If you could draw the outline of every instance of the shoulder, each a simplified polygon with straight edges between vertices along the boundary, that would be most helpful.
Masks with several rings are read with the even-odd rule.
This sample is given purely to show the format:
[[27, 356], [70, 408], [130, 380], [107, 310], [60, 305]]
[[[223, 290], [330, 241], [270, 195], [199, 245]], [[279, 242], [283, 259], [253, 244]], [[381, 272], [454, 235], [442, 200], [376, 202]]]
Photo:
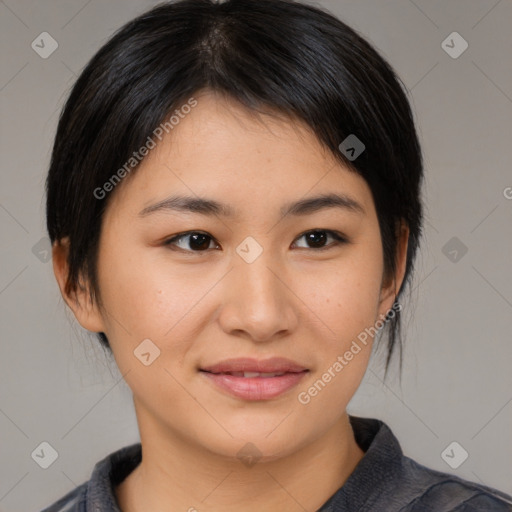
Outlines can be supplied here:
[[119, 449], [111, 453], [96, 463], [92, 472], [90, 479], [69, 492], [51, 505], [40, 512], [107, 512], [119, 511], [115, 491], [115, 487], [140, 463], [142, 455], [140, 442]]
[[85, 511], [85, 495], [88, 482], [85, 482], [63, 496], [56, 502], [40, 511], [42, 512], [80, 512]]
[[439, 512], [475, 512], [479, 511], [494, 512], [512, 512], [512, 497], [496, 489], [449, 474], [428, 468], [409, 458], [404, 456], [402, 462], [402, 475], [401, 482], [394, 491], [399, 495], [409, 496], [408, 504], [400, 508], [400, 512], [425, 512], [435, 510]]
[[349, 416], [356, 440], [365, 453], [355, 470], [342, 487], [326, 505], [325, 512], [337, 512], [341, 510], [358, 510], [366, 512], [433, 512], [512, 512], [512, 497], [496, 489], [424, 466], [404, 454], [397, 439], [386, 423], [378, 419]]

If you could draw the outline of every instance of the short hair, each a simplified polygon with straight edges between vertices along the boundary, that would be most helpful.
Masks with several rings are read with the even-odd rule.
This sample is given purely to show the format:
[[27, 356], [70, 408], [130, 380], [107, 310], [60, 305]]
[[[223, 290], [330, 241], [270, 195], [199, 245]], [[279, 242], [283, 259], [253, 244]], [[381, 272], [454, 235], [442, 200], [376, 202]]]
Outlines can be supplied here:
[[[201, 91], [216, 91], [252, 110], [304, 122], [336, 159], [365, 180], [371, 190], [377, 213], [382, 242], [385, 275], [393, 277], [396, 272], [396, 255], [400, 223], [405, 222], [409, 228], [405, 276], [395, 298], [394, 314], [385, 320], [388, 334], [386, 372], [395, 347], [400, 353], [400, 371], [402, 367], [401, 315], [398, 301], [411, 275], [422, 229], [422, 205], [420, 197], [423, 168], [422, 155], [405, 87], [390, 65], [362, 36], [336, 17], [318, 7], [291, 0], [228, 0], [221, 3], [210, 0], [180, 0], [162, 3], [125, 24], [95, 54], [78, 77], [60, 115], [46, 183], [46, 218], [48, 234], [52, 243], [69, 236], [67, 293], [75, 292], [82, 276], [88, 281], [91, 300], [101, 301], [97, 278], [97, 260], [100, 229], [105, 209], [115, 191], [99, 201], [93, 192], [108, 181], [171, 113], [193, 95]], [[350, 135], [355, 135], [366, 147], [354, 161], [339, 146]], [[104, 333], [97, 333], [100, 343], [112, 352]]]

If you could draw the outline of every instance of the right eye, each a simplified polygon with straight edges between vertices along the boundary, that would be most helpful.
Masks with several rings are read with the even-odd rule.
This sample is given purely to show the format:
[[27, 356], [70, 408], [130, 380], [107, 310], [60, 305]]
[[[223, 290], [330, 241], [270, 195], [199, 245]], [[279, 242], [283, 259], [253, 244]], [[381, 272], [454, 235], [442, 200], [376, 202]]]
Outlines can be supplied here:
[[[172, 237], [164, 242], [164, 246], [175, 246], [180, 250], [188, 252], [206, 252], [210, 247], [210, 242], [215, 239], [208, 234], [196, 231], [188, 231], [190, 232], [181, 233]], [[189, 238], [188, 243], [186, 242], [180, 246], [179, 243], [186, 238]], [[175, 247], [171, 247], [173, 251]], [[188, 248], [184, 247], [188, 245]]]

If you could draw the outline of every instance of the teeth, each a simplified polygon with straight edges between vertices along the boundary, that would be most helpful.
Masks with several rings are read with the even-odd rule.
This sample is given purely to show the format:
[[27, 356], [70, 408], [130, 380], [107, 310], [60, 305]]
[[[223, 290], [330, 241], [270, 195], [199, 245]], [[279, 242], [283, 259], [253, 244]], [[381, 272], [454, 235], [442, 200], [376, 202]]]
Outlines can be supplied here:
[[275, 372], [271, 373], [255, 372], [229, 372], [228, 374], [236, 377], [253, 378], [260, 377], [265, 378], [269, 378], [284, 375], [285, 372], [279, 372], [281, 373]]

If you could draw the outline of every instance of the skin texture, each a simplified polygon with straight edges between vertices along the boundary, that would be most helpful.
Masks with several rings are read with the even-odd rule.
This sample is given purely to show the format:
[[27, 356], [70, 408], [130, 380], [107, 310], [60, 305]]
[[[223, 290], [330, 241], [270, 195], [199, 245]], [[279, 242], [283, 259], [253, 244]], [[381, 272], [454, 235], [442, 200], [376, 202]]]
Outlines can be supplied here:
[[[290, 511], [317, 510], [345, 481], [364, 454], [355, 442], [345, 409], [366, 372], [372, 340], [305, 406], [297, 399], [348, 350], [357, 336], [389, 311], [404, 276], [408, 229], [403, 227], [397, 255], [398, 269], [395, 280], [385, 279], [380, 232], [371, 192], [364, 179], [337, 162], [306, 127], [297, 121], [264, 116], [260, 118], [239, 105], [209, 92], [195, 96], [199, 104], [151, 151], [138, 169], [115, 188], [104, 218], [100, 240], [98, 271], [102, 307], [89, 301], [85, 289], [72, 298], [64, 295], [66, 242], [54, 245], [54, 271], [63, 296], [83, 328], [107, 334], [120, 370], [132, 391], [143, 450], [143, 461], [115, 490], [124, 512], [161, 511]], [[248, 402], [219, 391], [197, 368], [235, 357], [269, 358], [275, 356], [288, 357], [310, 370], [297, 387], [273, 399]], [[210, 198], [230, 205], [238, 213], [233, 219], [182, 212], [159, 212], [140, 218], [140, 210], [176, 193]], [[337, 208], [328, 208], [299, 217], [278, 213], [283, 204], [319, 194], [333, 192], [350, 195], [366, 209], [364, 215]], [[350, 241], [340, 245], [329, 235], [322, 244], [330, 248], [319, 250], [303, 233], [314, 230], [337, 230]], [[134, 355], [134, 350], [147, 337], [159, 348], [161, 355], [146, 367]], [[250, 265], [235, 250], [250, 235], [264, 250]], [[163, 242], [184, 231], [199, 231], [211, 236], [198, 250], [189, 236], [170, 247]], [[262, 458], [251, 468], [241, 462], [236, 453], [249, 442], [256, 446]]]

